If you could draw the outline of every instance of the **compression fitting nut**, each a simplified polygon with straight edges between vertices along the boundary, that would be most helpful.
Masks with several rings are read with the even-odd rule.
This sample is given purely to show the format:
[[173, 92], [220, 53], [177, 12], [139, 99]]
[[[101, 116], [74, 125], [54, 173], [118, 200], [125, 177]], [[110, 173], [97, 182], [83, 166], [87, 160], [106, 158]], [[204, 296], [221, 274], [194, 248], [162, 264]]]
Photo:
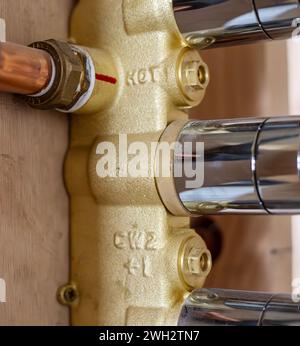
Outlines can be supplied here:
[[76, 104], [80, 98], [89, 89], [89, 80], [85, 76], [85, 67], [86, 59], [85, 55], [81, 53], [80, 49], [77, 49], [73, 46], [71, 44], [55, 40], [49, 40], [32, 43], [30, 47], [43, 50], [47, 52], [51, 55], [54, 66], [54, 74], [51, 84], [45, 92], [40, 93], [37, 95], [30, 95], [26, 97], [26, 100], [29, 105], [35, 108], [42, 109], [58, 109], [66, 112]]

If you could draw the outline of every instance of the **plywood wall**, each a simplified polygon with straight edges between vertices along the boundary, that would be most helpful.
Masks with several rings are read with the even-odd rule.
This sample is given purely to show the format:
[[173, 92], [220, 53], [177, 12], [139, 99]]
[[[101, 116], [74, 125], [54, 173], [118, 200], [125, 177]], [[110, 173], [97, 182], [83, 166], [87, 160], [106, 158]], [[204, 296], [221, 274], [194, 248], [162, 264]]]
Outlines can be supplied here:
[[[63, 162], [68, 143], [68, 120], [66, 116], [55, 112], [47, 112], [32, 110], [16, 97], [9, 95], [0, 95], [0, 266], [0, 278], [5, 279], [7, 287], [7, 302], [0, 305], [0, 325], [16, 324], [21, 325], [61, 325], [68, 324], [69, 318], [67, 309], [59, 305], [56, 300], [56, 287], [68, 281], [68, 201], [63, 182]], [[72, 0], [0, 0], [0, 16], [7, 21], [7, 40], [23, 44], [28, 44], [39, 39], [57, 38], [66, 39], [68, 30], [68, 19], [72, 4]]]

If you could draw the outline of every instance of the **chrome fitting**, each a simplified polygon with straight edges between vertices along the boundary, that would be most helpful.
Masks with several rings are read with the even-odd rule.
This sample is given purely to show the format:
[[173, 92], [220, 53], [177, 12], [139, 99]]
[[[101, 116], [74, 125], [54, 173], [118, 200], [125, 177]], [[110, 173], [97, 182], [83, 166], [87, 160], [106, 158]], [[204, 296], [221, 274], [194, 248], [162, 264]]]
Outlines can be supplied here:
[[299, 23], [300, 13], [300, 5], [298, 0], [225, 0], [213, 0], [209, 1], [201, 0], [173, 0], [174, 14], [179, 30], [186, 40], [189, 45], [204, 48], [227, 46], [254, 42], [267, 39], [284, 39], [291, 38]]
[[[300, 169], [299, 165], [300, 147], [300, 117], [292, 116], [281, 118], [259, 119], [254, 118], [211, 121], [191, 121], [187, 122], [175, 121], [167, 129], [161, 138], [161, 142], [176, 143], [175, 148], [171, 156], [171, 162], [167, 166], [170, 170], [168, 177], [157, 177], [157, 184], [162, 200], [170, 212], [175, 215], [184, 215], [197, 216], [205, 214], [300, 214]], [[183, 150], [188, 144], [191, 148], [189, 152]]]

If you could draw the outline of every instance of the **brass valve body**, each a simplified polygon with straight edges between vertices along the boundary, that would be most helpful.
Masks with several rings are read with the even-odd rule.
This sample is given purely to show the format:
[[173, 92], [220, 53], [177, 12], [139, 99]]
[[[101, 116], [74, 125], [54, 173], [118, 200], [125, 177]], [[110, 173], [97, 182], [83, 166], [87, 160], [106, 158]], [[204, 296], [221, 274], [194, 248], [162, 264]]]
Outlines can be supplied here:
[[[158, 194], [154, 178], [113, 177], [99, 178], [96, 168], [100, 156], [97, 150], [99, 143], [108, 142], [119, 145], [119, 134], [127, 134], [128, 145], [136, 141], [143, 141], [149, 148], [152, 142], [157, 142], [170, 121], [188, 118], [184, 109], [197, 105], [203, 98], [209, 78], [207, 69], [198, 52], [187, 47], [176, 26], [170, 0], [114, 0], [106, 1], [80, 0], [73, 15], [71, 37], [73, 43], [87, 48], [93, 59], [97, 74], [115, 77], [115, 84], [105, 80], [97, 80], [93, 94], [88, 103], [72, 117], [72, 126], [70, 148], [66, 163], [66, 180], [71, 199], [71, 249], [72, 253], [71, 286], [76, 288], [77, 303], [72, 305], [72, 324], [80, 325], [172, 325], [177, 323], [180, 309], [187, 291], [202, 286], [211, 266], [210, 256], [203, 241], [189, 226], [189, 218], [171, 216], [162, 203]], [[121, 157], [117, 168], [123, 169], [127, 164]]]

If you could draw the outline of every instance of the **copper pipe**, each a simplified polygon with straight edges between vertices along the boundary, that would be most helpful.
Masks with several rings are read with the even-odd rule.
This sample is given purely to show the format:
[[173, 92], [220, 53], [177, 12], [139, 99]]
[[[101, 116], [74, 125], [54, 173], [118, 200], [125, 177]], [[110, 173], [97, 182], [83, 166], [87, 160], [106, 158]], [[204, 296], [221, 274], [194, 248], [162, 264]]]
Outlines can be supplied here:
[[51, 57], [47, 52], [40, 50], [24, 46], [11, 43], [0, 43], [0, 92], [17, 93], [17, 94], [30, 95], [35, 94], [46, 88], [51, 79], [52, 69]]

